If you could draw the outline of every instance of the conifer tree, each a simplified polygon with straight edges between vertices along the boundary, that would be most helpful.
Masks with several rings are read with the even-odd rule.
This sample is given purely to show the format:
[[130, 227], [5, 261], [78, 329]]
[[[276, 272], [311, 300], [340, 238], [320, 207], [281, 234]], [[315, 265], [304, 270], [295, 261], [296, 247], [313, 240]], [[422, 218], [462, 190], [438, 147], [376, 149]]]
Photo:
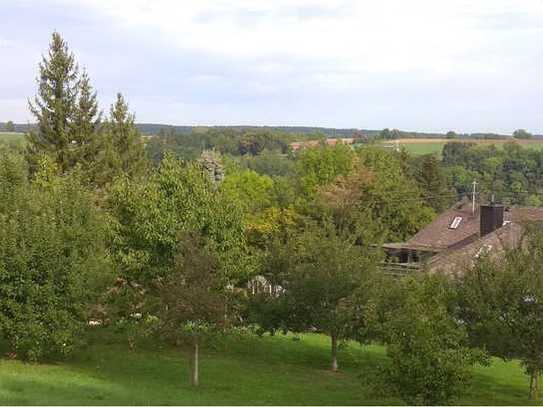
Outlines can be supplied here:
[[31, 169], [35, 169], [40, 156], [44, 154], [50, 155], [57, 164], [62, 173], [70, 168], [70, 155], [69, 150], [72, 142], [74, 110], [77, 102], [78, 90], [78, 66], [73, 53], [69, 51], [68, 46], [59, 33], [53, 32], [48, 54], [42, 57], [42, 61], [39, 66], [38, 92], [33, 102], [29, 101], [30, 110], [37, 120], [37, 130], [30, 132], [27, 136], [28, 143], [26, 156]]
[[86, 169], [96, 161], [100, 146], [98, 138], [101, 122], [101, 113], [98, 108], [97, 95], [91, 86], [89, 78], [86, 72], [84, 71], [78, 84], [79, 92], [77, 103], [74, 109], [74, 114], [72, 126], [71, 159], [70, 166], [75, 166], [78, 162]]
[[116, 169], [117, 174], [123, 173], [131, 177], [140, 175], [144, 172], [146, 165], [144, 146], [141, 136], [135, 124], [135, 118], [133, 114], [129, 112], [129, 108], [127, 103], [121, 93], [118, 93], [115, 103], [111, 106], [110, 113], [110, 117], [106, 125], [107, 135], [111, 145], [108, 147], [113, 149], [113, 158], [113, 165]]

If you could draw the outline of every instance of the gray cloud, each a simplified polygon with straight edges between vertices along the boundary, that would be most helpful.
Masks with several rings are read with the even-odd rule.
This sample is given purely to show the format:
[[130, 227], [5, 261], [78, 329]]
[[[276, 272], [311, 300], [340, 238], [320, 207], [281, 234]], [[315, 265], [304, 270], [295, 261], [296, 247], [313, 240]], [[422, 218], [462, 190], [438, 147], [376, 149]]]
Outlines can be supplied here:
[[[293, 53], [289, 43], [283, 47], [270, 43], [283, 26], [304, 37], [306, 29], [329, 30], [331, 36], [352, 13], [357, 2], [325, 3], [306, 3], [292, 7], [284, 2], [277, 7], [249, 10], [238, 7], [209, 9], [194, 14], [191, 19], [202, 31], [166, 32], [158, 21], [126, 22], [94, 8], [60, 1], [26, 2], [4, 2], [0, 0], [4, 21], [0, 28], [0, 120], [27, 121], [26, 98], [35, 92], [35, 78], [40, 54], [46, 50], [51, 32], [55, 29], [61, 32], [90, 74], [105, 109], [118, 90], [125, 93], [139, 120], [181, 124], [233, 124], [312, 125], [373, 128], [394, 127], [416, 130], [500, 131], [508, 132], [521, 127], [543, 133], [540, 96], [543, 90], [539, 75], [543, 65], [541, 21], [524, 11], [464, 13], [446, 29], [436, 23], [426, 27], [414, 22], [410, 33], [408, 20], [401, 28], [388, 21], [403, 21], [391, 12], [382, 23], [374, 22], [379, 31], [343, 32], [336, 45], [340, 51], [331, 54], [325, 44], [305, 44], [317, 50], [311, 53], [302, 48]], [[272, 30], [263, 45], [265, 52], [228, 53], [210, 41], [221, 37], [217, 27], [227, 22], [249, 39], [262, 26]], [[364, 15], [361, 27], [372, 27], [371, 15]], [[210, 34], [204, 43], [198, 35]], [[436, 35], [443, 36], [444, 44], [436, 40]]]

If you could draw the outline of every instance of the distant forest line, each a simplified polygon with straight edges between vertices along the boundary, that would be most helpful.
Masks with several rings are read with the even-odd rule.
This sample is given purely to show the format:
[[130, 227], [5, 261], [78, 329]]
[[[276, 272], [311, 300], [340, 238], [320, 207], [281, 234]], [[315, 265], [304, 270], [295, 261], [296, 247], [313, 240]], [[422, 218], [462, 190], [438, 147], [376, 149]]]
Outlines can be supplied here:
[[[367, 129], [345, 128], [316, 127], [304, 126], [256, 126], [242, 125], [220, 126], [193, 126], [173, 125], [150, 123], [136, 123], [136, 126], [141, 133], [145, 135], [152, 135], [157, 134], [161, 131], [173, 130], [176, 134], [189, 134], [196, 132], [210, 130], [218, 130], [227, 129], [241, 132], [263, 130], [274, 131], [292, 134], [310, 135], [311, 134], [320, 134], [329, 138], [342, 137], [340, 138], [350, 137], [354, 135], [363, 135], [370, 138], [379, 136], [383, 130]], [[447, 136], [447, 133], [428, 132], [415, 132], [400, 130], [390, 130], [392, 133], [396, 131], [397, 137], [393, 138], [443, 138]], [[479, 139], [510, 139], [510, 135], [494, 133], [457, 133], [458, 138]], [[13, 131], [24, 133], [35, 127], [35, 124], [13, 123]], [[7, 131], [7, 122], [0, 122], [0, 131]], [[535, 134], [532, 137], [543, 139], [543, 135]]]

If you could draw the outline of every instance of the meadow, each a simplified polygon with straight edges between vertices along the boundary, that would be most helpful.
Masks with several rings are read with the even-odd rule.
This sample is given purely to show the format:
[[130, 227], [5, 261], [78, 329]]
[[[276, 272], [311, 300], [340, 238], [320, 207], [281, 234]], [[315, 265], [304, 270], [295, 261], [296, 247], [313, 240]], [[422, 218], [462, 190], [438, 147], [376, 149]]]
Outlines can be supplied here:
[[[503, 146], [505, 143], [512, 142], [512, 140], [482, 140], [446, 139], [398, 139], [400, 140], [388, 141], [383, 142], [382, 145], [390, 149], [396, 148], [397, 146], [405, 148], [408, 152], [414, 155], [435, 154], [440, 155], [445, 144], [449, 142], [471, 142], [482, 145], [494, 145], [499, 148]], [[528, 148], [540, 150], [543, 149], [543, 140], [515, 140], [514, 142]]]
[[[188, 365], [186, 356], [182, 349], [148, 342], [142, 344], [134, 351], [129, 351], [122, 337], [99, 328], [91, 333], [88, 345], [69, 360], [54, 363], [32, 364], [6, 359], [0, 360], [0, 405], [66, 405], [73, 404], [96, 405], [140, 405], [145, 404], [166, 405], [179, 404], [203, 405], [317, 405], [402, 404], [400, 399], [373, 390], [367, 383], [373, 381], [379, 369], [386, 361], [385, 349], [380, 346], [361, 346], [356, 343], [350, 343], [340, 349], [339, 358], [341, 371], [335, 374], [329, 370], [329, 339], [322, 335], [306, 334], [296, 338], [282, 335], [258, 337], [253, 335], [229, 337], [204, 348], [201, 364], [201, 387], [192, 389], [188, 383]], [[517, 362], [494, 361], [490, 367], [476, 367], [474, 375], [473, 385], [462, 399], [455, 401], [459, 404], [500, 405], [527, 405], [528, 380]]]
[[24, 133], [6, 132], [0, 132], [0, 145], [4, 144], [15, 145], [23, 144], [25, 141], [24, 137]]

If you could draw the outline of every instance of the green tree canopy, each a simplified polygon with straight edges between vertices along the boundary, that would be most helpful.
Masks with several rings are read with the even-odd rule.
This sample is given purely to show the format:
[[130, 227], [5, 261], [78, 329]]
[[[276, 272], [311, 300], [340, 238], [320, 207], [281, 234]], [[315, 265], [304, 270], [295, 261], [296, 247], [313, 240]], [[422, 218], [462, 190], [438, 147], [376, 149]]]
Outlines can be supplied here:
[[256, 320], [266, 329], [273, 331], [279, 329], [300, 332], [315, 328], [331, 337], [331, 366], [334, 371], [338, 370], [337, 352], [339, 340], [355, 337], [364, 322], [363, 310], [375, 281], [374, 274], [381, 252], [367, 245], [361, 245], [356, 234], [339, 234], [333, 224], [327, 223], [323, 225], [306, 226], [305, 231], [287, 240], [287, 245], [276, 240], [271, 246], [270, 256], [265, 263], [267, 272], [264, 273], [268, 281], [278, 285], [279, 289], [274, 297], [264, 293], [255, 299], [254, 304], [257, 311]]
[[6, 132], [15, 132], [15, 126], [13, 122], [14, 121], [7, 121], [4, 127]]
[[408, 278], [398, 282], [380, 295], [387, 298], [383, 313], [384, 325], [380, 328], [384, 340], [387, 345], [387, 353], [390, 363], [384, 370], [383, 390], [397, 394], [408, 404], [439, 405], [448, 404], [465, 391], [471, 377], [471, 371], [474, 364], [486, 361], [484, 353], [469, 346], [467, 331], [460, 321], [454, 318], [451, 308], [455, 297], [450, 282], [443, 276], [427, 276], [420, 278]]
[[106, 219], [94, 206], [92, 197], [82, 186], [81, 181], [76, 174], [66, 177], [58, 177], [54, 162], [44, 159], [39, 164], [39, 169], [33, 181], [29, 182], [23, 163], [17, 156], [5, 155], [0, 160], [0, 330], [17, 356], [25, 359], [36, 360], [55, 355], [66, 355], [76, 348], [89, 316], [89, 312], [109, 279], [105, 242], [108, 229]]
[[513, 137], [517, 139], [529, 139], [533, 137], [533, 135], [527, 131], [523, 129], [518, 129], [513, 132]]
[[179, 239], [179, 244], [172, 272], [159, 282], [159, 306], [156, 313], [159, 317], [159, 326], [161, 334], [177, 341], [188, 341], [191, 347], [190, 358], [190, 383], [195, 386], [199, 386], [199, 350], [205, 340], [214, 335], [224, 332], [237, 317], [236, 307], [231, 306], [234, 291], [225, 284], [219, 261], [214, 252], [214, 247], [209, 244], [197, 234], [186, 234]]
[[537, 399], [539, 395], [540, 374], [543, 367], [543, 274], [541, 266], [543, 259], [543, 233], [539, 226], [531, 225], [525, 233], [520, 248], [507, 250], [504, 258], [492, 258], [484, 255], [471, 270], [467, 271], [460, 281], [460, 316], [468, 328], [474, 345], [486, 347], [492, 354], [506, 359], [517, 358], [521, 360], [531, 378], [530, 385], [530, 399]]
[[297, 158], [296, 163], [296, 174], [298, 179], [300, 190], [305, 196], [312, 197], [316, 192], [318, 187], [328, 184], [334, 180], [338, 175], [347, 175], [353, 168], [354, 153], [350, 147], [342, 144], [332, 146], [323, 146], [319, 148], [312, 148], [304, 150]]
[[132, 180], [124, 177], [113, 188], [108, 204], [117, 220], [116, 232], [117, 236], [113, 247], [121, 274], [129, 280], [146, 284], [158, 278], [168, 275], [172, 268], [179, 236], [181, 232], [196, 232], [215, 245], [223, 272], [233, 278], [244, 272], [243, 256], [245, 247], [243, 216], [240, 207], [222, 192], [213, 186], [207, 174], [197, 163], [185, 163], [168, 154], [158, 168], [145, 180]]

